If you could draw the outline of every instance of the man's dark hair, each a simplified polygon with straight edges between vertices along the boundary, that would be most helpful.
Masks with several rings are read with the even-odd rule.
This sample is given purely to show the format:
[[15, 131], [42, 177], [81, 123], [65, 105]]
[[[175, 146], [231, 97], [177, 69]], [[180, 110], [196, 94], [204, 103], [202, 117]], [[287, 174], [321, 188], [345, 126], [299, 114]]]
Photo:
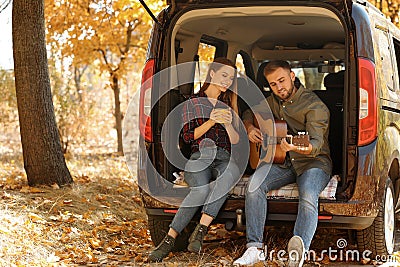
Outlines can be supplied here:
[[264, 75], [267, 75], [275, 71], [279, 68], [281, 68], [285, 69], [289, 71], [291, 71], [291, 67], [289, 63], [287, 61], [279, 60], [275, 60], [267, 63], [264, 69]]

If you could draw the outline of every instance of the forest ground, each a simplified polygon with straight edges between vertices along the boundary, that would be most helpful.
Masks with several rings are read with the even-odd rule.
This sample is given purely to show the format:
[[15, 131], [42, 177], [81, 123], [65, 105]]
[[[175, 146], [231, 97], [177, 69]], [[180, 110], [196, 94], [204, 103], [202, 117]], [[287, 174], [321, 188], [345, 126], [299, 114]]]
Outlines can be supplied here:
[[[245, 234], [238, 232], [226, 232], [221, 224], [210, 229], [203, 251], [199, 254], [184, 252], [171, 253], [161, 264], [148, 264], [146, 255], [153, 247], [147, 225], [146, 217], [136, 181], [136, 173], [128, 171], [124, 156], [114, 153], [103, 147], [85, 147], [65, 155], [74, 181], [73, 185], [61, 188], [56, 185], [51, 186], [29, 187], [23, 167], [23, 160], [19, 141], [3, 137], [0, 148], [0, 232], [0, 266], [231, 266], [232, 261], [242, 254], [245, 248]], [[312, 247], [319, 251], [336, 246], [337, 239], [344, 238], [348, 243], [347, 249], [355, 249], [354, 241], [345, 230], [318, 229]], [[269, 228], [267, 240], [268, 249], [280, 250], [285, 248], [292, 231], [290, 227]], [[306, 266], [334, 265], [339, 266], [362, 265], [379, 265], [379, 262], [369, 261], [351, 262], [339, 261], [331, 262], [327, 256], [315, 262], [308, 262]], [[258, 264], [257, 266], [284, 266], [282, 261], [274, 260]]]

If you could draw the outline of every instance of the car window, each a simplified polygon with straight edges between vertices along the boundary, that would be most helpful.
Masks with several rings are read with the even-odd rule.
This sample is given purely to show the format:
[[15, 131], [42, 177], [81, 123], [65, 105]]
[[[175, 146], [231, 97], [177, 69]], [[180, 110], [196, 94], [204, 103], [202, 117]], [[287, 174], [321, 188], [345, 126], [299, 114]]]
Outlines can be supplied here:
[[400, 41], [396, 39], [393, 39], [393, 40], [395, 55], [393, 56], [394, 60], [394, 69], [397, 69], [398, 77], [397, 81], [395, 81], [397, 86], [397, 90], [400, 90], [400, 55]]
[[206, 43], [200, 42], [198, 48], [199, 64], [196, 65], [195, 78], [194, 93], [198, 93], [206, 77], [208, 68], [208, 64], [211, 63], [214, 59], [216, 52], [216, 46], [211, 45]]
[[236, 60], [236, 64], [235, 62], [237, 69], [239, 77], [240, 76], [244, 76], [246, 74], [243, 58], [241, 54], [237, 54]]
[[[392, 61], [390, 51], [390, 45], [387, 33], [384, 28], [376, 27], [377, 30], [374, 31], [379, 41], [378, 42], [379, 46], [378, 47], [380, 55], [382, 70], [392, 70]], [[383, 77], [388, 88], [392, 91], [394, 91], [393, 74], [393, 72], [389, 71], [382, 71], [383, 75]]]
[[[344, 65], [337, 62], [333, 65], [326, 62], [317, 62], [305, 64], [307, 65], [303, 67], [299, 63], [295, 62], [291, 62], [293, 72], [295, 73], [296, 77], [298, 77], [301, 83], [306, 89], [314, 91], [315, 90], [326, 90], [324, 84], [324, 80], [326, 76], [330, 73], [336, 73], [344, 69]], [[326, 70], [322, 71], [320, 69], [322, 65]]]
[[318, 68], [316, 67], [314, 68], [294, 68], [292, 69], [295, 74], [299, 79], [301, 83], [306, 89], [311, 90], [326, 90], [326, 89], [323, 82], [325, 77], [328, 73], [322, 73], [318, 72]]

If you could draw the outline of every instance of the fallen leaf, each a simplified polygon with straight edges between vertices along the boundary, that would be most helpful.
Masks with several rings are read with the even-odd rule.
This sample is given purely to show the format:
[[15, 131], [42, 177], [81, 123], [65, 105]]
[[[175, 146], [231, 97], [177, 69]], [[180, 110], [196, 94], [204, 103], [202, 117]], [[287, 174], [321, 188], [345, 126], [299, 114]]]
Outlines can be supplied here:
[[60, 216], [56, 216], [52, 215], [48, 217], [50, 218], [49, 219], [53, 220], [54, 221], [61, 221], [61, 217]]
[[54, 254], [52, 254], [48, 257], [47, 257], [46, 261], [49, 263], [55, 263], [60, 261], [60, 257], [59, 257]]
[[59, 185], [55, 183], [54, 184], [50, 186], [54, 189], [60, 189]]
[[218, 256], [220, 257], [224, 256], [228, 254], [225, 248], [220, 247], [218, 248], [215, 250], [214, 250], [213, 254], [214, 256]]
[[11, 232], [7, 229], [2, 226], [0, 228], [0, 232], [4, 234], [10, 234]]
[[38, 215], [33, 213], [29, 213], [28, 216], [32, 222], [38, 223], [42, 223], [43, 224], [47, 222], [47, 221]]
[[22, 193], [43, 193], [46, 192], [41, 189], [34, 187], [27, 186], [23, 186], [20, 191]]
[[365, 265], [370, 264], [371, 260], [369, 259], [362, 258], [361, 261], [362, 264]]
[[96, 249], [101, 247], [101, 240], [100, 240], [96, 238], [89, 238], [89, 243], [91, 244], [92, 248]]

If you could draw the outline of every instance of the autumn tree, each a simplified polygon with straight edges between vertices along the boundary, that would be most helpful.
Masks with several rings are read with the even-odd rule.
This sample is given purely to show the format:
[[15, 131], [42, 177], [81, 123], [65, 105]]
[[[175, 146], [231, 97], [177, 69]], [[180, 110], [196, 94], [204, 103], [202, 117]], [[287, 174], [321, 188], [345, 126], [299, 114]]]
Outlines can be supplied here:
[[[72, 59], [74, 68], [78, 70], [89, 64], [97, 64], [100, 72], [108, 74], [109, 86], [113, 91], [114, 97], [114, 112], [118, 143], [118, 151], [122, 153], [122, 122], [123, 114], [120, 103], [121, 84], [124, 78], [131, 70], [132, 65], [136, 62], [143, 62], [146, 50], [148, 37], [152, 23], [151, 19], [138, 1], [124, 0], [84, 0], [56, 1], [46, 0], [46, 12], [48, 36], [49, 42], [54, 42], [60, 50], [63, 57], [68, 57]], [[148, 0], [149, 7], [156, 13], [165, 5], [162, 1]]]
[[72, 178], [66, 165], [64, 156], [62, 152], [55, 117], [50, 85], [45, 38], [44, 7], [44, 0], [32, 2], [31, 0], [13, 0], [12, 7], [12, 31], [15, 81], [20, 128], [24, 162], [24, 166], [27, 176], [29, 185], [44, 184], [51, 184], [56, 183], [60, 186], [72, 183]]

